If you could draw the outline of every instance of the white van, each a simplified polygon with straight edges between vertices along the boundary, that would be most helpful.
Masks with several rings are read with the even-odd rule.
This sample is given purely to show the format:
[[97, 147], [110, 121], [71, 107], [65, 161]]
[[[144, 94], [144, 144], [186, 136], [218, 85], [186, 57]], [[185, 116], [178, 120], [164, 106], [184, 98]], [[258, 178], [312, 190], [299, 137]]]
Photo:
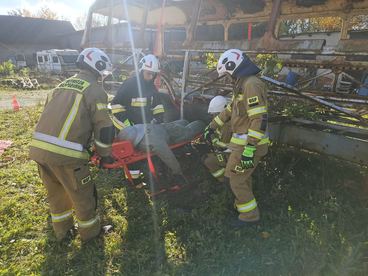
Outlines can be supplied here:
[[40, 72], [44, 72], [57, 74], [70, 73], [76, 72], [77, 68], [75, 63], [79, 54], [77, 50], [65, 49], [61, 50], [57, 49], [53, 49], [49, 50], [38, 51], [36, 54], [37, 64], [37, 68]]

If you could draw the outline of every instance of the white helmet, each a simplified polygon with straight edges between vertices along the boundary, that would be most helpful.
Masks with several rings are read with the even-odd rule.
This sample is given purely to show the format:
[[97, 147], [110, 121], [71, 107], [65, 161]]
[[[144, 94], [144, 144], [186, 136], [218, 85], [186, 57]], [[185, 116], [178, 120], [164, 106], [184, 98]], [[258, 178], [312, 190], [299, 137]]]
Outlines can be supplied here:
[[76, 62], [78, 67], [82, 69], [85, 69], [90, 70], [102, 76], [107, 74], [111, 72], [112, 70], [112, 65], [109, 57], [101, 50], [97, 48], [85, 48], [79, 55]]
[[219, 113], [223, 111], [226, 108], [227, 102], [226, 98], [222, 96], [216, 96], [210, 101], [208, 109], [208, 113]]
[[233, 75], [234, 72], [239, 66], [242, 62], [244, 58], [243, 53], [241, 50], [237, 49], [232, 49], [225, 51], [220, 57], [217, 66], [217, 71], [220, 77], [226, 73], [230, 73], [228, 74]]
[[160, 66], [159, 61], [154, 55], [150, 54], [148, 54], [141, 59], [138, 66], [140, 73], [142, 70], [151, 71], [149, 72], [159, 73], [160, 71]]

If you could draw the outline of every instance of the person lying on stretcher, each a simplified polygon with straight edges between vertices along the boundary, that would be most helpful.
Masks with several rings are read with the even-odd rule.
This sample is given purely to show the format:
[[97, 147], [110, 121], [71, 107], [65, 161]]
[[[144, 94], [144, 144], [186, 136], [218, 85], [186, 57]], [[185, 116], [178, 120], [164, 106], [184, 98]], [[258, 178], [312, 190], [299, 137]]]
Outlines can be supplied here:
[[178, 186], [185, 185], [186, 181], [179, 163], [169, 146], [170, 145], [192, 140], [196, 136], [204, 131], [206, 124], [201, 121], [196, 121], [189, 123], [185, 120], [178, 120], [173, 122], [158, 124], [138, 124], [124, 128], [118, 133], [117, 140], [127, 140], [131, 141], [134, 147], [140, 151], [146, 152], [149, 150], [156, 154], [170, 170]]

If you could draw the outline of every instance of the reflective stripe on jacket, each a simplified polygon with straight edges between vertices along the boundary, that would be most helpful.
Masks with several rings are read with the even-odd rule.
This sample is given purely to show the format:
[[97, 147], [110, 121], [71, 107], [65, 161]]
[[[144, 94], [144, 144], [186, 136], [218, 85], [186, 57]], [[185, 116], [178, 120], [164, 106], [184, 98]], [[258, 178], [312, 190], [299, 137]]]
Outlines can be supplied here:
[[237, 83], [232, 101], [225, 110], [215, 117], [211, 124], [211, 128], [219, 128], [226, 123], [230, 122], [233, 134], [229, 145], [235, 149], [241, 149], [248, 143], [264, 148], [269, 142], [267, 131], [268, 110], [267, 107], [267, 92], [265, 84], [256, 76], [251, 76], [240, 79]]
[[87, 149], [93, 136], [94, 138], [95, 146], [98, 153], [102, 156], [108, 156], [111, 152], [112, 136], [110, 141], [101, 140], [101, 129], [112, 127], [112, 123], [109, 112], [107, 108], [107, 95], [103, 90], [101, 84], [97, 83], [96, 76], [89, 72], [82, 70], [78, 75], [66, 80], [53, 90], [52, 94], [48, 98], [43, 112], [36, 127], [30, 147], [30, 158], [36, 161], [43, 162], [53, 165], [64, 165], [74, 163], [85, 163], [89, 157]]
[[[154, 85], [153, 81], [148, 82], [143, 80], [143, 76], [140, 74], [140, 79], [135, 76], [128, 79], [123, 82], [112, 102], [112, 106], [118, 104], [124, 107], [124, 110], [115, 113], [116, 120], [120, 121], [121, 125], [128, 119], [133, 124], [151, 123], [152, 119], [163, 115], [165, 111], [159, 93]], [[139, 80], [141, 91], [139, 91], [138, 82]]]

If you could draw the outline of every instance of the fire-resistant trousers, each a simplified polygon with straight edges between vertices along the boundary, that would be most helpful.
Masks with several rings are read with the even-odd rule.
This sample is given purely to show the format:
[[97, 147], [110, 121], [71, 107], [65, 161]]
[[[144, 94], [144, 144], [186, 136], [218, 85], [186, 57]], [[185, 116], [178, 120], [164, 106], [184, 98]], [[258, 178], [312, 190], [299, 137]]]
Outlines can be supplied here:
[[235, 196], [235, 205], [239, 214], [239, 219], [245, 221], [256, 221], [260, 219], [260, 214], [258, 206], [252, 190], [252, 174], [259, 162], [262, 156], [255, 156], [254, 163], [254, 168], [247, 169], [243, 169], [239, 166], [241, 158], [242, 152], [238, 150], [236, 151], [232, 151], [229, 157], [226, 168], [225, 175], [227, 177], [229, 177], [230, 181], [231, 190]]
[[209, 153], [204, 160], [204, 164], [208, 169], [212, 175], [214, 177], [220, 182], [224, 182], [225, 178], [224, 176], [225, 174], [225, 169], [227, 161], [228, 155], [229, 154], [217, 152], [219, 153]]
[[47, 190], [53, 228], [56, 236], [58, 240], [64, 239], [69, 229], [73, 228], [73, 209], [74, 209], [78, 224], [78, 228], [82, 241], [86, 241], [93, 238], [99, 234], [101, 229], [99, 216], [96, 214], [97, 200], [97, 195], [95, 186], [91, 178], [88, 164], [78, 165], [55, 166], [39, 163], [38, 165], [40, 176]]

